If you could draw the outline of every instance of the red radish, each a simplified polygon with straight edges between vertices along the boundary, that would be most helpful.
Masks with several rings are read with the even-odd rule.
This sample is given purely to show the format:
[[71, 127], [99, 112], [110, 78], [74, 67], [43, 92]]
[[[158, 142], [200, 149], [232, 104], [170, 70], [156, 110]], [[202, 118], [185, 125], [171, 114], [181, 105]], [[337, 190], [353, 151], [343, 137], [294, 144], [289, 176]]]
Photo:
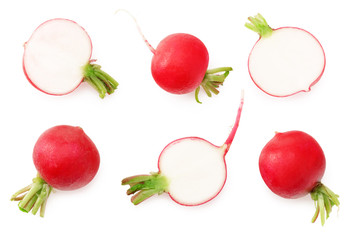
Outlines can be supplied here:
[[286, 198], [298, 198], [306, 195], [310, 193], [312, 198], [315, 202], [316, 208], [316, 212], [311, 222], [315, 222], [320, 212], [322, 226], [325, 222], [325, 211], [328, 219], [333, 205], [339, 206], [340, 203], [338, 199], [339, 196], [335, 194], [328, 188], [320, 182], [324, 174], [326, 163], [325, 156], [322, 149], [316, 140], [305, 132], [297, 131], [289, 131], [282, 133], [276, 133], [274, 137], [267, 143], [260, 154], [259, 165], [261, 175], [264, 181], [271, 191], [280, 196]]
[[136, 205], [155, 194], [168, 193], [172, 200], [182, 205], [189, 206], [193, 206], [203, 204], [215, 198], [221, 191], [225, 183], [227, 175], [225, 157], [233, 140], [239, 124], [243, 103], [242, 97], [233, 129], [225, 142], [222, 146], [216, 146], [204, 139], [197, 137], [188, 137], [175, 140], [166, 146], [161, 153], [158, 160], [158, 172], [147, 175], [138, 175], [126, 178], [122, 180], [122, 184], [131, 186], [127, 192], [128, 195], [136, 193], [130, 200]]
[[37, 177], [33, 179], [33, 183], [17, 192], [12, 196], [11, 200], [18, 201], [20, 210], [28, 213], [31, 209], [34, 216], [40, 207], [40, 217], [44, 216], [46, 202], [53, 188], [61, 190], [74, 190], [82, 187], [86, 185], [93, 179], [97, 172], [99, 167], [100, 161], [99, 153], [95, 145], [89, 137], [84, 132], [82, 128], [65, 125], [59, 125], [46, 130], [39, 138], [34, 146], [33, 157], [34, 164], [38, 172]]
[[103, 71], [99, 65], [92, 64], [93, 60], [90, 59], [92, 54], [92, 43], [90, 38], [86, 31], [79, 25], [73, 21], [68, 19], [56, 18], [47, 21], [41, 24], [33, 33], [28, 41], [24, 44], [23, 66], [24, 72], [28, 80], [34, 87], [43, 92], [52, 95], [64, 95], [73, 91], [85, 80], [98, 91], [101, 98], [105, 97], [106, 93], [112, 94], [119, 84], [113, 78]]
[[249, 56], [248, 63], [248, 67], [250, 75], [254, 83], [263, 91], [271, 96], [282, 97], [293, 95], [297, 93], [310, 91], [312, 86], [319, 81], [324, 71], [326, 62], [324, 51], [320, 43], [312, 34], [305, 30], [295, 27], [284, 27], [276, 29], [272, 29], [267, 23], [265, 19], [259, 14], [254, 17], [248, 18], [251, 23], [245, 23], [246, 27], [258, 33], [260, 37], [253, 48]]
[[152, 75], [155, 81], [161, 88], [170, 93], [175, 94], [186, 94], [195, 91], [196, 102], [201, 103], [198, 97], [201, 86], [209, 97], [211, 97], [212, 93], [217, 95], [219, 92], [218, 87], [223, 84], [224, 80], [232, 69], [231, 67], [223, 67], [207, 70], [209, 62], [209, 55], [206, 47], [202, 41], [196, 37], [192, 35], [184, 33], [178, 33], [172, 34], [166, 37], [161, 41], [156, 49], [151, 46], [142, 33], [140, 28], [135, 18], [126, 10], [121, 9], [117, 11], [124, 11], [132, 17], [136, 24], [139, 32], [150, 50], [154, 55], [152, 59], [151, 68]]

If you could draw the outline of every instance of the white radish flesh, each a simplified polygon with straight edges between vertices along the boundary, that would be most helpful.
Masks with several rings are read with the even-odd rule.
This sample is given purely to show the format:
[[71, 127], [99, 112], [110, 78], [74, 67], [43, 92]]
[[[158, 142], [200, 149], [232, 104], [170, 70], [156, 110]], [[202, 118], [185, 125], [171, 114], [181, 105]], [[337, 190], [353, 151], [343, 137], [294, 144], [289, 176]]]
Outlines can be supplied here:
[[83, 78], [82, 66], [86, 65], [91, 57], [92, 47], [91, 40], [85, 31], [77, 23], [63, 19], [59, 19], [55, 21], [51, 20], [46, 22], [38, 27], [29, 40], [25, 45], [24, 62], [24, 68], [30, 80], [35, 86], [49, 94], [62, 95], [72, 91], [82, 82]]
[[[326, 61], [324, 51], [319, 41], [311, 34], [303, 29], [292, 27], [285, 27], [277, 29], [271, 29], [261, 15], [258, 15], [254, 18], [248, 18], [254, 25], [248, 24], [246, 26], [255, 31], [259, 32], [260, 38], [253, 48], [249, 56], [248, 65], [250, 75], [254, 83], [262, 90], [266, 93], [273, 96], [282, 97], [293, 95], [297, 93], [310, 91], [311, 87], [319, 81], [324, 71]], [[265, 33], [257, 29], [258, 28], [265, 28]]]
[[[86, 80], [99, 91], [100, 97], [104, 97], [106, 92], [111, 94], [117, 86], [117, 82], [101, 70], [99, 65], [90, 64], [90, 60], [92, 52], [92, 45], [90, 37], [82, 27], [73, 21], [66, 19], [57, 18], [45, 22], [36, 29], [24, 46], [23, 67], [25, 74], [31, 84], [41, 91], [51, 95], [62, 95], [70, 93], [78, 87], [84, 79]], [[95, 71], [99, 72], [105, 76], [95, 78]]]
[[240, 119], [243, 103], [243, 98], [242, 98], [234, 126], [229, 136], [223, 145], [219, 147], [201, 138], [193, 137], [182, 138], [174, 141], [166, 146], [160, 155], [158, 162], [158, 172], [147, 175], [138, 175], [126, 178], [122, 180], [122, 184], [131, 186], [127, 192], [128, 195], [135, 194], [131, 200], [135, 205], [140, 203], [155, 194], [168, 193], [172, 199], [179, 204], [187, 206], [194, 206], [206, 203], [218, 195], [222, 189], [226, 181], [227, 173], [225, 157], [231, 145], [238, 127]]
[[184, 205], [196, 205], [205, 202], [214, 197], [221, 191], [226, 179], [226, 167], [224, 157], [225, 147], [220, 148], [215, 146], [203, 139], [199, 138], [186, 138], [175, 141], [166, 147], [162, 153], [159, 160], [159, 168], [162, 175], [166, 176], [169, 182], [168, 191], [173, 200]]

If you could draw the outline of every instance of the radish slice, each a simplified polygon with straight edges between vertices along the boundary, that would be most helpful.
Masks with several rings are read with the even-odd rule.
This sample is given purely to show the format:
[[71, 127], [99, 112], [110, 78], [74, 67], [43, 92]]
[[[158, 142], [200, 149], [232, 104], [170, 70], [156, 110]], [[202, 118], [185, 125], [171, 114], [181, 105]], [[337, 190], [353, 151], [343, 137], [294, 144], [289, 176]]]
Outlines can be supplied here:
[[38, 27], [24, 46], [23, 67], [25, 74], [31, 84], [41, 91], [51, 95], [62, 95], [70, 93], [78, 87], [84, 79], [88, 82], [98, 91], [101, 98], [105, 97], [106, 93], [111, 94], [116, 88], [118, 84], [115, 80], [101, 70], [99, 65], [91, 64], [92, 45], [90, 37], [82, 27], [73, 21], [66, 19], [57, 18], [45, 22]]
[[226, 166], [224, 160], [225, 147], [219, 147], [215, 146], [203, 139], [193, 137], [195, 138], [186, 138], [177, 140], [168, 145], [163, 151], [159, 160], [159, 168], [161, 171], [162, 175], [166, 176], [169, 182], [168, 189], [170, 195], [173, 200], [184, 205], [197, 205], [206, 202], [210, 199], [214, 198], [221, 190], [226, 180]]
[[158, 172], [147, 175], [138, 175], [126, 178], [122, 180], [122, 184], [131, 186], [127, 192], [128, 195], [136, 193], [130, 200], [136, 205], [155, 194], [168, 193], [172, 199], [179, 204], [187, 206], [193, 206], [203, 204], [209, 201], [218, 195], [222, 189], [226, 181], [227, 173], [225, 157], [233, 140], [239, 124], [243, 103], [243, 96], [241, 102], [234, 126], [228, 138], [222, 146], [216, 146], [204, 139], [196, 137], [181, 138], [172, 142], [166, 146], [160, 155], [158, 162]]
[[324, 71], [326, 61], [324, 51], [319, 41], [310, 33], [302, 29], [294, 27], [284, 27], [276, 29], [272, 29], [267, 23], [265, 19], [259, 14], [254, 17], [249, 17], [250, 23], [246, 23], [245, 26], [259, 34], [260, 38], [253, 48], [249, 56], [248, 63], [248, 67], [250, 75], [253, 81], [261, 90], [270, 95], [278, 97], [286, 97], [297, 93], [310, 91], [311, 87], [319, 81]]

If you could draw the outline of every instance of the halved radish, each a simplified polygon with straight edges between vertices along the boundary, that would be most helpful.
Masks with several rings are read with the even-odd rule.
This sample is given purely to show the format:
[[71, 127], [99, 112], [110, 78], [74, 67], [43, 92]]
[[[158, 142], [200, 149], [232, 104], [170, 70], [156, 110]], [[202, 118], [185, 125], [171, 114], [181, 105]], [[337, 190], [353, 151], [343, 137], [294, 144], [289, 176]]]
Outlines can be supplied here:
[[50, 95], [64, 95], [69, 93], [76, 89], [84, 80], [89, 83], [98, 91], [101, 98], [105, 97], [106, 93], [112, 94], [119, 84], [113, 78], [100, 69], [100, 65], [92, 64], [93, 60], [90, 60], [92, 53], [92, 43], [90, 37], [84, 29], [74, 21], [60, 18], [56, 18], [47, 21], [41, 24], [33, 33], [28, 41], [24, 44], [23, 67], [25, 75], [31, 84], [39, 90]]
[[147, 175], [138, 175], [126, 178], [122, 180], [122, 184], [131, 186], [127, 192], [128, 195], [136, 193], [130, 200], [136, 205], [155, 194], [168, 193], [171, 198], [179, 204], [187, 206], [193, 206], [203, 204], [211, 200], [219, 194], [225, 184], [227, 173], [225, 157], [233, 140], [239, 124], [243, 103], [243, 96], [241, 102], [233, 128], [223, 146], [216, 146], [204, 139], [197, 137], [187, 137], [176, 140], [167, 145], [162, 151], [158, 160], [158, 172]]
[[326, 62], [324, 51], [320, 43], [312, 34], [305, 30], [295, 27], [284, 27], [276, 29], [272, 29], [267, 23], [265, 19], [259, 14], [254, 17], [248, 17], [250, 23], [245, 24], [246, 27], [258, 33], [260, 37], [250, 53], [248, 61], [248, 67], [250, 75], [253, 81], [261, 90], [270, 95], [278, 97], [286, 97], [297, 93], [310, 91], [311, 87], [319, 81], [324, 71]]

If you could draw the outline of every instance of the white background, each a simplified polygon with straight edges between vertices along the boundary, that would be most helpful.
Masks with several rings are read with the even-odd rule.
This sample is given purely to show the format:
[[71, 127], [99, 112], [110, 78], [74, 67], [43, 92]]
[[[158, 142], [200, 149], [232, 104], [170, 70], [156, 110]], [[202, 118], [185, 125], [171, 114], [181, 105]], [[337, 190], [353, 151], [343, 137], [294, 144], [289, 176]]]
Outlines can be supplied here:
[[[263, 237], [271, 239], [333, 239], [343, 237], [345, 233], [359, 240], [359, 155], [359, 105], [360, 101], [358, 12], [355, 1], [304, 0], [300, 1], [278, 0], [226, 1], [157, 1], [79, 1], [13, 1], [4, 2], [0, 9], [1, 36], [0, 40], [1, 100], [0, 149], [1, 153], [0, 184], [1, 239], [82, 239], [245, 239], [259, 239]], [[125, 193], [127, 186], [121, 186], [121, 178], [157, 170], [157, 158], [163, 148], [171, 141], [185, 136], [200, 136], [217, 145], [223, 144], [233, 124], [240, 99], [240, 90], [245, 89], [245, 103], [239, 129], [227, 157], [228, 179], [222, 192], [209, 203], [196, 207], [186, 207], [176, 204], [165, 194], [153, 197], [134, 207]], [[83, 26], [92, 38], [94, 59], [119, 82], [119, 88], [114, 94], [101, 100], [93, 89], [85, 84], [69, 95], [57, 97], [47, 95], [33, 88], [26, 79], [22, 70], [23, 44], [40, 23], [55, 17], [69, 18]], [[327, 59], [324, 75], [309, 93], [302, 93], [286, 98], [276, 98], [266, 95], [253, 84], [247, 71], [247, 57], [258, 36], [243, 26], [248, 17], [261, 12], [271, 27], [294, 26], [309, 30], [322, 43]], [[48, 128], [59, 124], [80, 125], [95, 143], [101, 155], [101, 164], [98, 174], [90, 184], [80, 190], [69, 192], [58, 191], [50, 196], [44, 218], [20, 212], [15, 202], [9, 201], [11, 194], [30, 183], [36, 172], [32, 162], [32, 149], [39, 135]], [[258, 170], [258, 159], [261, 149], [273, 136], [275, 131], [296, 130], [306, 131], [320, 143], [327, 158], [327, 168], [322, 182], [340, 195], [340, 211], [335, 207], [324, 227], [318, 222], [311, 224], [310, 220], [315, 209], [310, 196], [294, 200], [283, 199], [273, 194], [265, 185]], [[118, 8], [127, 9], [136, 17], [146, 37], [154, 47], [167, 35], [178, 32], [190, 33], [201, 39], [208, 48], [210, 59], [209, 67], [232, 66], [234, 70], [227, 79], [218, 96], [209, 99], [201, 92], [202, 105], [196, 103], [192, 94], [180, 96], [170, 94], [160, 89], [152, 79], [150, 68], [152, 54], [139, 35], [132, 19], [124, 13], [113, 15]]]

